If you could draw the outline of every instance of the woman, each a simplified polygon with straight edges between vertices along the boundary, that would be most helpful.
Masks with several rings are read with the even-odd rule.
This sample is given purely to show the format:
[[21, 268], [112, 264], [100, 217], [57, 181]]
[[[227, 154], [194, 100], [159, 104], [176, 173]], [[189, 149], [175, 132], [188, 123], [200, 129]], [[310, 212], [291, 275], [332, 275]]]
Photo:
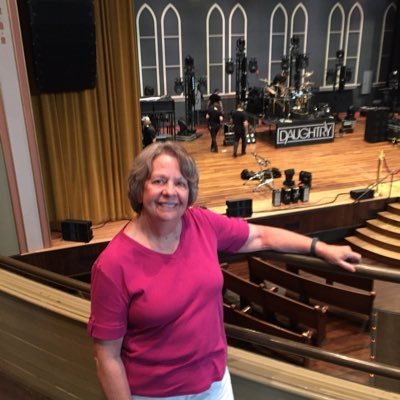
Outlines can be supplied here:
[[351, 271], [355, 269], [350, 261], [358, 262], [361, 257], [347, 246], [332, 246], [286, 230], [250, 224], [239, 218], [228, 218], [199, 207], [192, 207], [197, 197], [199, 176], [196, 165], [185, 149], [174, 141], [149, 145], [136, 158], [130, 174], [128, 194], [132, 208], [137, 214], [110, 243], [93, 265], [92, 278], [91, 316], [88, 327], [89, 334], [93, 337], [99, 379], [108, 400], [140, 400], [153, 398], [232, 400], [233, 396], [227, 364], [227, 347], [223, 324], [222, 291], [223, 282], [216, 251], [235, 252], [248, 252], [264, 249], [304, 253], [312, 251], [329, 262]]

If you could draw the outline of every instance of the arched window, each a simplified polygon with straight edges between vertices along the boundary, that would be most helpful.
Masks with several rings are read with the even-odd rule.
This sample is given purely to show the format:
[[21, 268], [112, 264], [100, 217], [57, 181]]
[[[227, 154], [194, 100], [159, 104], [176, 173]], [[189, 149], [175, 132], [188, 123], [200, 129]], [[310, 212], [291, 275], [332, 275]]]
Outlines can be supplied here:
[[221, 91], [225, 89], [225, 72], [224, 68], [225, 54], [225, 19], [221, 8], [215, 3], [210, 9], [207, 15], [206, 25], [207, 61], [207, 92], [209, 93], [213, 90], [218, 88]]
[[328, 87], [327, 82], [327, 73], [329, 70], [334, 71], [337, 62], [336, 53], [339, 50], [343, 50], [344, 24], [345, 20], [345, 16], [343, 7], [338, 3], [331, 9], [328, 20], [327, 37], [325, 59], [325, 65], [323, 79], [323, 87]]
[[301, 2], [294, 10], [292, 15], [291, 22], [290, 37], [296, 36], [299, 38], [299, 42], [301, 46], [301, 51], [303, 54], [307, 53], [307, 48], [308, 26], [308, 14], [306, 9]]
[[358, 1], [351, 9], [349, 13], [347, 21], [346, 38], [344, 52], [344, 64], [348, 68], [350, 68], [352, 73], [351, 78], [346, 84], [354, 85], [358, 83], [358, 76], [360, 56], [362, 35], [364, 18], [363, 10]]
[[[229, 53], [228, 58], [234, 61], [236, 57], [236, 46], [238, 38], [244, 38], [246, 44], [247, 42], [247, 16], [243, 7], [239, 3], [233, 7], [229, 17]], [[229, 75], [228, 80], [228, 92], [232, 94], [232, 76], [234, 75]]]
[[176, 8], [170, 3], [164, 10], [161, 17], [162, 50], [163, 66], [163, 80], [164, 86], [163, 95], [170, 95], [174, 93], [174, 84], [176, 79], [182, 77], [182, 51], [181, 28], [181, 23], [180, 16]]
[[386, 82], [388, 75], [390, 71], [390, 57], [393, 45], [393, 39], [396, 21], [396, 12], [397, 8], [395, 3], [391, 3], [386, 9], [383, 18], [379, 52], [378, 59], [377, 70], [375, 79], [375, 83], [382, 83]]
[[287, 54], [288, 50], [287, 46], [288, 42], [287, 38], [288, 18], [286, 10], [282, 4], [278, 4], [271, 13], [270, 22], [269, 48], [268, 67], [268, 80], [271, 80], [271, 76], [273, 76], [281, 70], [281, 66], [282, 56]]
[[143, 96], [145, 87], [152, 88], [155, 90], [154, 95], [160, 95], [159, 65], [158, 50], [157, 27], [155, 14], [151, 8], [145, 3], [138, 11], [136, 19], [138, 44], [138, 59], [140, 83], [140, 95]]

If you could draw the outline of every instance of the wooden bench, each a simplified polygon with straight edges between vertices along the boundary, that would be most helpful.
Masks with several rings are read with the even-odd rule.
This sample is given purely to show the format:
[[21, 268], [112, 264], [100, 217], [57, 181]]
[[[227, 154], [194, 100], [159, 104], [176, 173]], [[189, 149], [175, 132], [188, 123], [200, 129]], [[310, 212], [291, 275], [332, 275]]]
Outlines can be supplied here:
[[327, 304], [357, 313], [365, 315], [369, 318], [371, 315], [375, 294], [374, 292], [363, 292], [335, 286], [307, 278], [278, 267], [258, 257], [248, 257], [249, 273], [249, 279], [254, 283], [261, 284], [267, 281], [293, 292], [297, 295], [299, 300], [308, 304], [313, 300], [325, 304]]
[[338, 283], [351, 287], [366, 291], [373, 292], [374, 280], [357, 276], [345, 275], [328, 271], [317, 271], [313, 269], [302, 266], [298, 266], [293, 264], [287, 264], [286, 266], [287, 270], [294, 273], [299, 274], [303, 271], [309, 274], [317, 276], [324, 279], [327, 284], [331, 284]]
[[[230, 324], [249, 329], [259, 332], [279, 337], [285, 339], [307, 344], [311, 343], [312, 334], [310, 331], [306, 331], [299, 333], [292, 331], [271, 323], [264, 321], [249, 314], [245, 311], [241, 310], [234, 305], [229, 305], [224, 302], [224, 322]], [[251, 345], [257, 352], [266, 353], [269, 355], [277, 356], [287, 361], [295, 363], [306, 367], [309, 363], [309, 359], [305, 357], [291, 355], [284, 352], [278, 351], [267, 350], [256, 345]], [[243, 343], [237, 340], [227, 339], [233, 346], [243, 346]], [[246, 344], [245, 346], [246, 350], [250, 344]]]
[[286, 328], [295, 331], [299, 329], [304, 331], [304, 328], [312, 330], [313, 334], [312, 341], [316, 344], [321, 344], [325, 337], [326, 333], [326, 315], [327, 307], [313, 306], [307, 305], [298, 301], [267, 290], [261, 286], [241, 278], [225, 269], [222, 269], [224, 280], [224, 289], [228, 289], [240, 296], [240, 307], [243, 308], [254, 303], [262, 308], [263, 316], [266, 321], [277, 323], [282, 321], [282, 317], [289, 322]]

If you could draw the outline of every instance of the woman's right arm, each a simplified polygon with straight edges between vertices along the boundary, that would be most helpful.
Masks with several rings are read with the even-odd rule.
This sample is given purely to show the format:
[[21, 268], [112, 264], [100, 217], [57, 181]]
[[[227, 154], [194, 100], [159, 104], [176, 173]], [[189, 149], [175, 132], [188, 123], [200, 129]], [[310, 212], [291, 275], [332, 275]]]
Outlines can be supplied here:
[[94, 349], [97, 371], [97, 375], [103, 390], [106, 396], [107, 400], [131, 400], [131, 395], [126, 372], [121, 357], [121, 349], [123, 338], [115, 340], [102, 340], [94, 339]]

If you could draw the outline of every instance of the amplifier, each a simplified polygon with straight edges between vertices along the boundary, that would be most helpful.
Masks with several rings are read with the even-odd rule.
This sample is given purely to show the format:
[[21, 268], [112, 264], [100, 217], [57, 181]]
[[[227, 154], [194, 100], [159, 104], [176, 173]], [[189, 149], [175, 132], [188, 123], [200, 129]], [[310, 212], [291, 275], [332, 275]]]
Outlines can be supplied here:
[[61, 222], [61, 226], [62, 236], [63, 240], [69, 241], [84, 242], [89, 242], [93, 237], [91, 225], [92, 225], [91, 221], [81, 220], [77, 220], [69, 219]]
[[366, 188], [364, 189], [351, 190], [350, 193], [351, 198], [356, 200], [360, 199], [361, 200], [374, 198], [374, 191], [375, 190]]
[[226, 215], [232, 217], [251, 217], [252, 213], [252, 199], [244, 198], [246, 199], [232, 200], [228, 200], [227, 199], [226, 204], [228, 208], [226, 210]]

